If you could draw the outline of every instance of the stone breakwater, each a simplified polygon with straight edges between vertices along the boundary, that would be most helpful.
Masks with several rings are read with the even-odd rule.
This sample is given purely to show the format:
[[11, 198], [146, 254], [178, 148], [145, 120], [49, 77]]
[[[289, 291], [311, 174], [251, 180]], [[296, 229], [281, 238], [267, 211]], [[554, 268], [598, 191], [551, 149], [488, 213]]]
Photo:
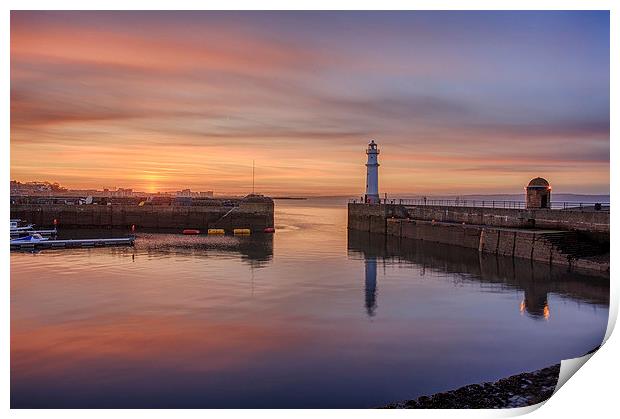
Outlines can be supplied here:
[[55, 219], [59, 228], [118, 228], [129, 229], [132, 225], [139, 229], [171, 230], [188, 229], [201, 229], [216, 228], [228, 231], [239, 228], [249, 229], [253, 231], [263, 231], [266, 227], [274, 227], [274, 203], [270, 198], [260, 202], [236, 202], [232, 205], [222, 202], [207, 206], [157, 205], [148, 205], [140, 206], [135, 204], [91, 205], [43, 204], [11, 204], [10, 213], [11, 218], [18, 218], [40, 226], [51, 226]]
[[572, 209], [533, 209], [499, 208], [424, 205], [422, 206], [404, 206], [407, 216], [413, 219], [430, 221], [434, 220], [438, 221], [510, 228], [532, 228], [571, 231], [579, 231], [591, 233], [609, 233], [609, 211], [596, 211], [589, 209], [582, 210], [578, 208]]
[[496, 209], [482, 208], [477, 209], [445, 207], [442, 211], [437, 207], [407, 207], [400, 205], [383, 205], [348, 204], [348, 229], [398, 237], [459, 246], [476, 249], [480, 252], [528, 259], [590, 272], [607, 276], [609, 272], [609, 213], [588, 211]]
[[543, 402], [551, 397], [557, 384], [560, 370], [560, 363], [540, 370], [515, 375], [492, 382], [468, 385], [455, 390], [439, 393], [429, 396], [422, 396], [416, 399], [395, 403], [385, 406], [385, 408], [432, 409], [454, 409], [513, 408], [529, 406]]

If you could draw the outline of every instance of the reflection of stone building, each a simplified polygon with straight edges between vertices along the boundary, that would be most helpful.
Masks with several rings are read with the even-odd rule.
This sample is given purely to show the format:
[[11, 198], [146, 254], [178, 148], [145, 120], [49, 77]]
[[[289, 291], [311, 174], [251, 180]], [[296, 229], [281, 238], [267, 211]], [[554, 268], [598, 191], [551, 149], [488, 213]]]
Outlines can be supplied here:
[[548, 296], [548, 287], [543, 283], [534, 282], [525, 282], [523, 287], [524, 291], [524, 298], [521, 304], [520, 309], [521, 313], [526, 313], [535, 318], [543, 318], [548, 319], [549, 315]]
[[365, 304], [367, 312], [369, 316], [375, 316], [375, 310], [377, 306], [376, 301], [376, 292], [377, 260], [375, 257], [370, 257], [365, 259]]
[[538, 177], [531, 180], [526, 188], [526, 208], [550, 208], [551, 198], [551, 187], [546, 179]]

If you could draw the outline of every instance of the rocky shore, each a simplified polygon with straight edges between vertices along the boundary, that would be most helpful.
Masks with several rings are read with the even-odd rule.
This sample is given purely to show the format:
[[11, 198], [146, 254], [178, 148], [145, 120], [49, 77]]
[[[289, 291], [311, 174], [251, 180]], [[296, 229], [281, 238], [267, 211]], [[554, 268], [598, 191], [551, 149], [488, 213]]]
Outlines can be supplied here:
[[416, 399], [395, 403], [385, 406], [386, 408], [437, 409], [466, 409], [489, 408], [509, 408], [524, 407], [542, 402], [550, 398], [554, 391], [559, 377], [560, 363], [540, 370], [519, 374], [491, 382], [469, 385], [453, 390], [428, 396], [422, 396]]

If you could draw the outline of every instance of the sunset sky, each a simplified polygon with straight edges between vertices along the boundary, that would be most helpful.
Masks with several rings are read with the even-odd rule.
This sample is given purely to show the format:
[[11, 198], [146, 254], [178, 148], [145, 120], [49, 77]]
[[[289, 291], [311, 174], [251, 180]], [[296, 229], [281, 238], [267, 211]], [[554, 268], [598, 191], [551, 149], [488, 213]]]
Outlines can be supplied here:
[[239, 194], [251, 192], [252, 160], [256, 162], [256, 192], [275, 194], [360, 196], [365, 190], [365, 144], [373, 137], [381, 146], [379, 184], [381, 194], [412, 194], [519, 193], [532, 177], [547, 177], [556, 192], [609, 193], [609, 12], [17, 12], [11, 12], [11, 180], [54, 180], [70, 188], [132, 187], [144, 191], [172, 191], [184, 188]]

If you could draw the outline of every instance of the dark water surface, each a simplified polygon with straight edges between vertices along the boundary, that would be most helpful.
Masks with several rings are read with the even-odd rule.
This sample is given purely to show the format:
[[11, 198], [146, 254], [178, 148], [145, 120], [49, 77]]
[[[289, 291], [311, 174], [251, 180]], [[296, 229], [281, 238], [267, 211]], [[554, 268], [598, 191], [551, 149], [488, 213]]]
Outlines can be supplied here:
[[331, 200], [276, 201], [276, 235], [242, 237], [190, 237], [168, 234], [141, 234], [134, 247], [11, 252], [11, 407], [372, 407], [544, 367], [587, 352], [601, 343], [608, 320], [609, 282], [523, 261], [479, 255], [478, 251], [346, 232], [346, 203]]

